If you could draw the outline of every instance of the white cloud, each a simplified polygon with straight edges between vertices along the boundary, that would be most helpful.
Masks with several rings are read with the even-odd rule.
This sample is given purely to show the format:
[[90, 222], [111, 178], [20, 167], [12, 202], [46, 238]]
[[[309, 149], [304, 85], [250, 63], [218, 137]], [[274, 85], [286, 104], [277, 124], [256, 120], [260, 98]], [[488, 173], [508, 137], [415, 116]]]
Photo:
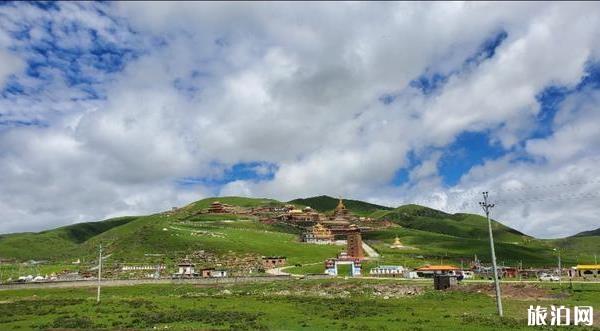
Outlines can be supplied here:
[[24, 61], [15, 54], [9, 51], [8, 47], [10, 44], [10, 37], [4, 31], [0, 30], [0, 88], [3, 88], [9, 76], [15, 74], [20, 73], [24, 69], [25, 65]]
[[[98, 79], [96, 86], [107, 99], [81, 100], [81, 91], [67, 83], [63, 73], [47, 67], [44, 73], [55, 78], [46, 83], [20, 74], [23, 84], [34, 87], [46, 84], [41, 96], [0, 99], [0, 108], [15, 110], [6, 115], [14, 120], [40, 118], [50, 123], [48, 128], [10, 128], [0, 134], [0, 169], [4, 169], [0, 200], [9, 201], [1, 213], [0, 231], [33, 229], [86, 218], [100, 218], [121, 213], [154, 211], [188, 201], [196, 195], [176, 184], [177, 179], [188, 177], [222, 178], [224, 171], [233, 164], [259, 162], [256, 172], [261, 176], [273, 174], [272, 180], [236, 180], [216, 189], [218, 193], [263, 196], [287, 199], [318, 194], [340, 195], [389, 204], [409, 201], [434, 193], [431, 206], [447, 207], [455, 194], [444, 189], [437, 166], [441, 153], [428, 150], [445, 147], [466, 130], [486, 130], [506, 147], [517, 146], [534, 128], [539, 107], [535, 96], [545, 87], [555, 84], [574, 86], [581, 78], [586, 63], [598, 53], [599, 5], [592, 3], [335, 3], [122, 3], [109, 5], [60, 3], [61, 12], [50, 14], [28, 5], [8, 6], [2, 9], [17, 19], [0, 24], [0, 31], [12, 31], [20, 20], [32, 25], [31, 42], [53, 37], [60, 47], [92, 47], [85, 31], [70, 34], [59, 28], [48, 31], [34, 24], [36, 20], [74, 21], [87, 28], [95, 28], [104, 40], [139, 50], [139, 57], [128, 62], [122, 72], [107, 74], [85, 64], [83, 71]], [[575, 161], [584, 163], [597, 153], [592, 121], [585, 123], [583, 110], [570, 115], [563, 111], [556, 118], [566, 126], [548, 139], [528, 142], [523, 152], [549, 161], [557, 170]], [[472, 170], [455, 190], [475, 190], [490, 184], [485, 174], [495, 168], [501, 180], [514, 180], [517, 171], [544, 173], [544, 163], [512, 164], [505, 158]], [[509, 35], [490, 60], [464, 67], [463, 62], [477, 51], [481, 42], [504, 30]], [[444, 87], [427, 97], [408, 83], [423, 72], [451, 75]], [[409, 175], [410, 182], [400, 186], [389, 185], [399, 168], [409, 166], [408, 153], [415, 150], [421, 162]], [[567, 230], [548, 232], [540, 226], [530, 228], [519, 218], [507, 213], [511, 225], [545, 235], [568, 234]], [[545, 224], [535, 206], [530, 207], [527, 224]], [[35, 56], [23, 42], [12, 40], [20, 56]], [[197, 197], [214, 193], [215, 187], [196, 186]], [[395, 101], [387, 106], [378, 100], [383, 94], [395, 95]], [[97, 5], [113, 17], [97, 15]], [[584, 130], [567, 130], [570, 125]]]
[[523, 156], [518, 152], [473, 168], [462, 178], [457, 188], [468, 190], [468, 195], [449, 194], [450, 199], [437, 207], [455, 212], [464, 206], [472, 212], [479, 212], [476, 202], [482, 199], [478, 192], [489, 191], [492, 201], [498, 202], [493, 212], [494, 217], [526, 233], [546, 237], [558, 237], [599, 227], [597, 216], [597, 201], [600, 189], [600, 171], [597, 166], [600, 156], [598, 130], [593, 129], [600, 119], [600, 92], [584, 90], [573, 94], [565, 101], [556, 115], [553, 127], [553, 134], [546, 138], [528, 140], [526, 146], [529, 153], [538, 159], [534, 162], [519, 162], [516, 157]]

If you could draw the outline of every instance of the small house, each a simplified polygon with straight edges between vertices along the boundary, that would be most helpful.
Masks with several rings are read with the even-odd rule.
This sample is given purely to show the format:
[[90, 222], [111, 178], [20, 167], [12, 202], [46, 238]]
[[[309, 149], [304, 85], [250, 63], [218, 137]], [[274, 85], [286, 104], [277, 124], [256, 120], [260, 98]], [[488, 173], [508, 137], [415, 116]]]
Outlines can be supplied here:
[[444, 290], [457, 285], [457, 278], [455, 275], [445, 274], [435, 274], [434, 277], [434, 289], [439, 290]]
[[227, 271], [223, 270], [217, 270], [214, 268], [206, 268], [201, 270], [201, 274], [202, 278], [223, 278], [227, 277]]
[[264, 268], [274, 268], [278, 267], [285, 266], [287, 261], [285, 256], [263, 256], [262, 259], [262, 263]]
[[194, 277], [198, 275], [195, 271], [195, 265], [193, 264], [188, 260], [185, 260], [178, 264], [178, 272], [173, 275], [174, 277], [179, 278], [190, 278]]

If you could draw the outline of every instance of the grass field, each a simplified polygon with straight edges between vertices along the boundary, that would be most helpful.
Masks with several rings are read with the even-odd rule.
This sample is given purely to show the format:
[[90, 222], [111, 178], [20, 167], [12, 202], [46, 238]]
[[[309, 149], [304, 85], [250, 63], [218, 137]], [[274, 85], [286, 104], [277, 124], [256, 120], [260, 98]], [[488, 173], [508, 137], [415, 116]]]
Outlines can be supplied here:
[[334, 279], [330, 280], [308, 280], [253, 284], [199, 286], [189, 285], [150, 285], [126, 287], [107, 287], [103, 289], [102, 304], [95, 303], [95, 288], [0, 291], [0, 330], [21, 330], [55, 328], [106, 329], [157, 329], [184, 330], [196, 329], [227, 330], [456, 330], [531, 330], [527, 325], [527, 307], [532, 304], [548, 307], [552, 304], [600, 307], [600, 284], [576, 284], [574, 290], [551, 285], [513, 285], [503, 288], [507, 294], [504, 300], [505, 318], [496, 318], [494, 299], [490, 294], [491, 285], [463, 285], [452, 291], [433, 291], [430, 284], [385, 280]]

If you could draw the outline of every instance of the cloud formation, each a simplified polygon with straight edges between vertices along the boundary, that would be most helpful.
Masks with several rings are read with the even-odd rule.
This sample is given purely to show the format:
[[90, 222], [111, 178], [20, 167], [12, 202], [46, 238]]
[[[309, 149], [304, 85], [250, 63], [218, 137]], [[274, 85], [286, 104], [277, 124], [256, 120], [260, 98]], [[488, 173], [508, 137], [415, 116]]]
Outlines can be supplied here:
[[[30, 230], [124, 214], [158, 211], [210, 195], [249, 195], [288, 199], [320, 194], [340, 195], [393, 205], [416, 201], [449, 210], [471, 210], [477, 195], [456, 193], [498, 189], [508, 202], [508, 185], [558, 184], [597, 178], [598, 138], [594, 125], [598, 110], [596, 66], [600, 41], [600, 7], [594, 3], [335, 3], [58, 3], [50, 7], [16, 3], [0, 7], [0, 56], [17, 64], [0, 68], [0, 170], [0, 232]], [[597, 227], [589, 200], [573, 205], [572, 200], [559, 203], [529, 203], [512, 208], [498, 206], [498, 218], [520, 230], [538, 236], [561, 236]], [[462, 146], [473, 166], [458, 174], [458, 184], [448, 186], [443, 180], [452, 174], [440, 170], [440, 163], [449, 157], [448, 148], [465, 132], [481, 132], [486, 144], [499, 146], [502, 156], [471, 153], [469, 143]], [[553, 86], [562, 92], [554, 107], [546, 108], [544, 92]], [[590, 185], [569, 186], [574, 193], [586, 193]]]

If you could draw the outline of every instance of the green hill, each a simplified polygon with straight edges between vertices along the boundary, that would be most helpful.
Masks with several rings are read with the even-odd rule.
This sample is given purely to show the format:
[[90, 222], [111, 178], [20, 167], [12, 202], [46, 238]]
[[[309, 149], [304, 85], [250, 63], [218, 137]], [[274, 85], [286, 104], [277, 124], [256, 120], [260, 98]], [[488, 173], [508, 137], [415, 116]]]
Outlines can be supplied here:
[[600, 236], [600, 228], [597, 229], [589, 231], [582, 232], [577, 234], [571, 237], [579, 237], [596, 236]]
[[138, 218], [136, 217], [121, 217], [98, 222], [81, 223], [58, 228], [37, 233], [20, 233], [0, 235], [0, 257], [5, 258], [12, 258], [20, 260], [24, 260], [33, 259], [38, 260], [57, 259], [61, 260], [70, 258], [76, 256], [80, 249], [82, 244], [90, 239], [110, 230], [124, 225]]
[[[312, 197], [292, 200], [288, 203], [304, 206], [308, 206], [320, 212], [326, 212], [334, 210], [339, 203], [339, 199], [324, 195], [322, 196]], [[394, 208], [369, 203], [357, 200], [343, 199], [344, 204], [348, 210], [359, 216], [370, 216], [374, 213], [391, 210]]]
[[[404, 227], [430, 232], [444, 234], [459, 237], [483, 240], [487, 240], [488, 236], [488, 226], [486, 218], [478, 215], [470, 214], [448, 214], [441, 211], [417, 205], [412, 204], [399, 207], [386, 213], [378, 215], [378, 219], [391, 221]], [[506, 226], [496, 221], [492, 221], [492, 227], [494, 234], [495, 240], [508, 242], [519, 243], [528, 238], [531, 238], [516, 230]]]
[[205, 250], [217, 254], [233, 253], [263, 255], [286, 255], [291, 263], [314, 262], [314, 258], [323, 260], [340, 252], [343, 248], [336, 246], [310, 245], [300, 243], [297, 239], [297, 230], [273, 225], [265, 225], [250, 216], [220, 214], [216, 215], [201, 214], [196, 216], [196, 211], [208, 207], [210, 203], [217, 200], [227, 204], [245, 207], [268, 205], [284, 205], [276, 200], [233, 197], [221, 197], [201, 200], [172, 212], [137, 217], [123, 218], [92, 223], [84, 223], [37, 233], [19, 233], [0, 236], [0, 258], [47, 260], [66, 262], [79, 258], [83, 261], [91, 261], [95, 259], [98, 245], [102, 243], [105, 253], [110, 256], [111, 262], [137, 262], [144, 261], [147, 255], [163, 254], [165, 259], [176, 259], [198, 250]]
[[[195, 251], [202, 250], [219, 255], [230, 254], [285, 255], [292, 264], [313, 264], [317, 267], [323, 260], [340, 252], [344, 246], [302, 244], [298, 240], [298, 229], [279, 225], [264, 224], [251, 216], [222, 214], [214, 215], [197, 213], [215, 201], [242, 207], [281, 206], [287, 203], [271, 199], [234, 197], [220, 197], [204, 199], [169, 212], [145, 216], [117, 218], [99, 222], [77, 224], [37, 233], [21, 233], [0, 235], [0, 258], [20, 261], [33, 260], [48, 260], [61, 265], [80, 258], [83, 263], [93, 264], [96, 258], [98, 244], [102, 244], [111, 263], [146, 263], [150, 256], [162, 255], [164, 260], [173, 262]], [[358, 215], [369, 215], [377, 220], [393, 222], [394, 226], [363, 233], [364, 240], [381, 254], [379, 261], [370, 263], [397, 263], [413, 266], [429, 263], [451, 262], [456, 264], [472, 259], [475, 254], [484, 262], [489, 259], [489, 245], [486, 219], [478, 215], [468, 214], [451, 214], [418, 205], [406, 205], [394, 209], [355, 200], [343, 200], [350, 211]], [[563, 264], [592, 263], [594, 254], [600, 253], [600, 241], [595, 236], [583, 235], [561, 239], [545, 240], [535, 239], [494, 220], [493, 227], [499, 263], [511, 265], [554, 265], [557, 258], [555, 248], [561, 249]], [[339, 200], [326, 196], [289, 201], [298, 205], [307, 205], [324, 212], [329, 212], [335, 208]], [[409, 248], [400, 250], [389, 248], [396, 235]]]

